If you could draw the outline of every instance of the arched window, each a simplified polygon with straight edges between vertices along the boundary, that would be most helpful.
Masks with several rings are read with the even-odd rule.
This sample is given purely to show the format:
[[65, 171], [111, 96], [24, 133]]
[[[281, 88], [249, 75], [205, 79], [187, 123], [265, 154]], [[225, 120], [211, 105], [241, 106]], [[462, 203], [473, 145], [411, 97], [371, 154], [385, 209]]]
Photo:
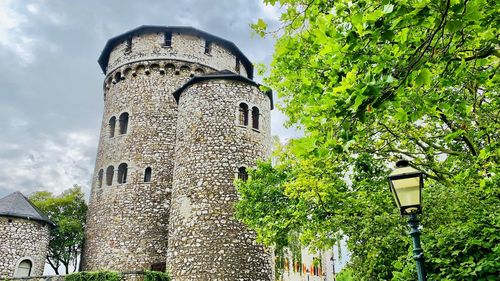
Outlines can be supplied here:
[[206, 72], [202, 69], [200, 68], [198, 68], [196, 69], [195, 70], [195, 75], [202, 75]]
[[110, 138], [114, 137], [116, 122], [116, 116], [115, 118], [114, 116], [110, 118], [109, 123], [109, 134]]
[[109, 186], [111, 186], [113, 181], [114, 172], [114, 168], [113, 166], [109, 166], [106, 171], [106, 184]]
[[252, 110], [252, 128], [255, 129], [259, 129], [259, 109], [257, 107], [253, 107]]
[[191, 71], [190, 67], [186, 65], [184, 65], [180, 67], [180, 73], [182, 73], [184, 75], [188, 75]]
[[151, 167], [147, 167], [145, 170], [144, 177], [144, 182], [149, 182], [151, 181], [152, 171]]
[[246, 181], [248, 178], [248, 174], [245, 167], [241, 167], [239, 168], [238, 169], [238, 179], [242, 179], [240, 180]]
[[28, 277], [31, 275], [32, 263], [30, 260], [26, 259], [20, 262], [16, 270], [14, 278], [15, 277]]
[[97, 187], [100, 188], [102, 187], [103, 176], [104, 172], [103, 169], [100, 169], [98, 173], [98, 182]]
[[120, 72], [116, 72], [115, 75], [115, 82], [117, 83], [121, 81], [122, 79], [121, 74]]
[[125, 163], [121, 163], [118, 167], [118, 183], [121, 184], [126, 183], [127, 179], [127, 173], [128, 165]]
[[126, 134], [127, 132], [128, 127], [129, 115], [127, 112], [125, 112], [121, 114], [119, 118], [120, 130], [120, 134]]
[[239, 121], [240, 125], [248, 126], [248, 105], [244, 103], [241, 103], [239, 106]]

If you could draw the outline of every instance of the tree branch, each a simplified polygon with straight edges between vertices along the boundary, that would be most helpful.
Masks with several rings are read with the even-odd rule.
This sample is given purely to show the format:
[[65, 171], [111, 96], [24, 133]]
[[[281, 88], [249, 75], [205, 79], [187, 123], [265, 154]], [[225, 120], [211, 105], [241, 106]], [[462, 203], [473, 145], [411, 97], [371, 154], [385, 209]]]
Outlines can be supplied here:
[[[470, 140], [466, 135], [462, 133], [460, 137], [464, 142], [472, 154], [473, 156], [477, 156], [477, 154], [476, 150], [474, 146]], [[451, 121], [448, 119], [444, 113], [440, 112], [439, 114], [440, 118], [448, 127], [452, 132], [456, 132], [456, 130], [453, 125]]]

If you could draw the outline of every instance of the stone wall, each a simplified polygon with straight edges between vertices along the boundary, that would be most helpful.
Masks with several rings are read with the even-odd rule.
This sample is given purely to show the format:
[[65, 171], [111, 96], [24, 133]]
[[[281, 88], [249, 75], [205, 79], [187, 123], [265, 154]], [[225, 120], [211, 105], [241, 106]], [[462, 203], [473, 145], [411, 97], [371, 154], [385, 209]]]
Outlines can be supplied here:
[[65, 277], [60, 275], [44, 276], [38, 275], [40, 276], [36, 276], [17, 278], [9, 278], [8, 281], [64, 281]]
[[[34, 276], [18, 278], [8, 278], [8, 281], [64, 281], [66, 276], [62, 275], [52, 275], [42, 276], [38, 275], [40, 276]], [[121, 280], [124, 281], [143, 281], [144, 279], [144, 272], [138, 271], [136, 272], [122, 272], [121, 275], [122, 276]]]
[[16, 268], [21, 261], [28, 258], [32, 263], [31, 275], [42, 275], [45, 263], [45, 259], [48, 246], [50, 233], [49, 226], [45, 223], [37, 221], [13, 217], [2, 217], [0, 219], [0, 279], [13, 277]]
[[[253, 167], [257, 159], [263, 159], [269, 157], [270, 141], [270, 99], [256, 87], [245, 82], [224, 80], [209, 80], [192, 85], [180, 95], [173, 186], [170, 223], [169, 244], [167, 262], [174, 280], [246, 280], [250, 281], [267, 280], [274, 280], [270, 254], [260, 245], [255, 242], [255, 234], [234, 218], [233, 204], [239, 199], [233, 182], [237, 176], [239, 167]], [[258, 130], [245, 126], [239, 124], [239, 105], [243, 101], [251, 108], [256, 105], [261, 112]]]
[[[168, 229], [168, 223], [175, 137], [175, 125], [177, 117], [177, 105], [171, 93], [190, 78], [190, 72], [186, 71], [175, 72], [175, 68], [168, 68], [164, 72], [153, 64], [148, 65], [143, 62], [126, 65], [128, 70], [121, 73], [118, 79], [106, 84], [105, 103], [92, 190], [87, 219], [86, 244], [83, 264], [85, 270], [115, 270], [120, 271], [150, 269], [151, 264], [164, 262], [166, 253]], [[165, 60], [161, 63], [184, 69], [189, 68], [210, 71], [198, 65]], [[119, 116], [125, 111], [129, 114], [127, 133], [120, 134]], [[118, 166], [122, 163], [127, 163], [127, 176], [126, 183], [118, 183]], [[111, 186], [106, 185], [106, 171], [109, 166], [114, 166], [113, 179]], [[114, 136], [110, 137], [109, 121], [113, 115], [116, 119]], [[151, 182], [144, 182], [144, 172], [149, 166], [152, 170]], [[108, 77], [118, 76], [116, 71], [110, 73]], [[98, 177], [102, 169], [102, 180]]]
[[[131, 48], [127, 49], [127, 42], [125, 41], [117, 45], [110, 54], [107, 70], [108, 74], [132, 62], [149, 61], [172, 59], [179, 61], [196, 63], [213, 69], [222, 70], [227, 69], [237, 73], [236, 65], [237, 57], [223, 46], [214, 41], [211, 45], [211, 50], [209, 54], [205, 54], [205, 39], [197, 36], [186, 34], [172, 33], [172, 44], [169, 48], [164, 46], [164, 33], [150, 33], [148, 34], [141, 34], [133, 36], [132, 41]], [[248, 77], [245, 68], [240, 64], [239, 71], [241, 75]]]

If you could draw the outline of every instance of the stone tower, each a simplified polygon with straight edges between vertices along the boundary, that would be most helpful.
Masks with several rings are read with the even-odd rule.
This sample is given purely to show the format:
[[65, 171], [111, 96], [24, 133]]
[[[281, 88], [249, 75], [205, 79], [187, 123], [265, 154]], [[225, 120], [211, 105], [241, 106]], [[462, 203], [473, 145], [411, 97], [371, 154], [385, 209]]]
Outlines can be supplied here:
[[233, 218], [233, 205], [237, 198], [233, 182], [239, 170], [241, 177], [245, 167], [254, 166], [256, 159], [268, 157], [269, 149], [271, 95], [260, 91], [257, 84], [252, 81], [253, 65], [233, 43], [190, 27], [142, 26], [111, 39], [107, 43], [99, 59], [99, 63], [105, 75], [104, 88], [104, 110], [87, 220], [86, 241], [82, 263], [84, 270], [102, 270], [131, 271], [165, 267], [165, 260], [176, 280], [271, 280], [272, 271], [269, 256], [260, 245], [255, 244], [253, 234]]
[[7, 279], [14, 277], [40, 276], [43, 274], [50, 237], [50, 229], [56, 225], [52, 222], [25, 197], [20, 192], [16, 192], [0, 199], [0, 280]]
[[[233, 217], [233, 205], [238, 199], [233, 183], [239, 172], [243, 172], [246, 167], [254, 166], [257, 159], [268, 158], [270, 133], [270, 97], [261, 92], [255, 82], [239, 75], [227, 71], [223, 71], [193, 78], [173, 94], [178, 101], [177, 137], [170, 221], [169, 243], [167, 264], [171, 269], [172, 276], [178, 280], [273, 280], [269, 257], [262, 246], [255, 243], [255, 235]], [[252, 117], [239, 114], [248, 108]]]

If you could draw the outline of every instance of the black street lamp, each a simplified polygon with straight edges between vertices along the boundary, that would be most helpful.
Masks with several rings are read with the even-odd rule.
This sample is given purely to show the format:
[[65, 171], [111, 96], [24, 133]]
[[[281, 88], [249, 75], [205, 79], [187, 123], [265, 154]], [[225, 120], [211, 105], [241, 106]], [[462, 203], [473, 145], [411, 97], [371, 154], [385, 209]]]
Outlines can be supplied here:
[[421, 248], [420, 239], [419, 221], [417, 214], [422, 214], [422, 197], [423, 179], [424, 173], [414, 168], [409, 166], [409, 162], [405, 160], [401, 160], [396, 163], [396, 168], [388, 177], [390, 188], [402, 216], [408, 215], [408, 223], [411, 230], [409, 234], [412, 238], [414, 247], [413, 251], [416, 262], [417, 272], [419, 281], [427, 281], [423, 263], [424, 261], [423, 249]]
[[333, 246], [332, 249], [332, 256], [330, 260], [332, 261], [332, 274], [333, 278], [332, 281], [336, 281], [335, 263], [334, 253]]

